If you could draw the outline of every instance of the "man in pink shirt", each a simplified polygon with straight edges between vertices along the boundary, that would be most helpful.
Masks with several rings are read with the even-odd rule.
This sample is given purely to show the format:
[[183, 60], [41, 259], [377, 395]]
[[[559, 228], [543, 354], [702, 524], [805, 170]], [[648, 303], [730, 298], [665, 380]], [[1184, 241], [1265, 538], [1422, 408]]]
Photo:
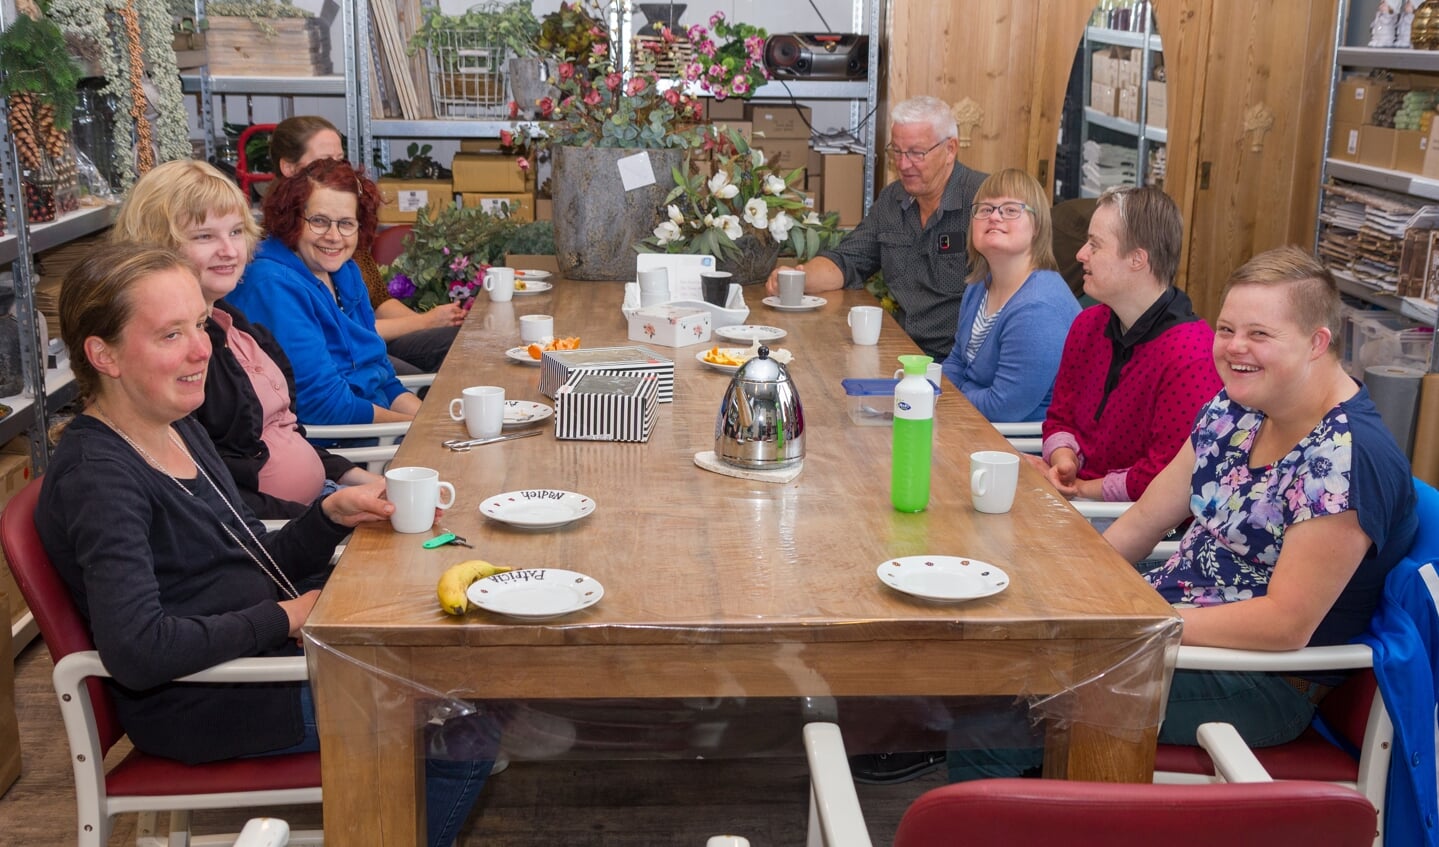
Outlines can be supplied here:
[[1182, 220], [1173, 200], [1156, 188], [1122, 188], [1102, 194], [1088, 228], [1088, 239], [1076, 256], [1084, 268], [1084, 292], [1100, 303], [1080, 313], [1068, 332], [1050, 406], [1043, 425], [1043, 459], [1035, 458], [1056, 488], [1068, 498], [1119, 501], [1136, 501], [1157, 473], [1172, 459], [1191, 431], [1196, 413], [1222, 387], [1212, 358], [1213, 330], [1196, 314], [1187, 295], [1173, 286], [1182, 244]]

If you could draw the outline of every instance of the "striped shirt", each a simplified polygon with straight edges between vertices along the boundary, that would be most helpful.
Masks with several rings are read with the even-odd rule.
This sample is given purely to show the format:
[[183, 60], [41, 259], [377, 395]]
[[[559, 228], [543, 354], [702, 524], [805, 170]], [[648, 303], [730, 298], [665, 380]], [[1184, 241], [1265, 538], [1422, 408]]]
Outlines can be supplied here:
[[883, 270], [885, 283], [897, 305], [895, 318], [923, 352], [942, 362], [953, 346], [962, 296], [966, 286], [968, 231], [974, 194], [986, 176], [956, 162], [938, 209], [923, 226], [920, 222], [918, 204], [898, 180], [885, 187], [862, 222], [835, 249], [819, 254], [835, 263], [844, 273], [846, 288], [859, 288], [876, 272]]
[[978, 354], [978, 352], [1003, 309], [1002, 307], [992, 314], [986, 315], [987, 307], [987, 288], [986, 288], [971, 328], [971, 335], [965, 350], [966, 361], [972, 363]]

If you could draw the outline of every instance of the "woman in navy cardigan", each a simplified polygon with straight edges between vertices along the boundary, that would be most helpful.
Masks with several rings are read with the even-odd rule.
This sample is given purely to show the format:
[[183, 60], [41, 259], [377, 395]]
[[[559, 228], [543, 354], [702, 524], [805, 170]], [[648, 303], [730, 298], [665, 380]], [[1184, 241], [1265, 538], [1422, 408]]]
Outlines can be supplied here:
[[969, 235], [969, 285], [962, 299], [954, 346], [943, 365], [944, 374], [988, 420], [1000, 422], [1044, 420], [1069, 326], [1081, 309], [1059, 272], [1053, 254], [1049, 205], [1041, 185], [1022, 170], [1006, 169], [989, 176], [976, 192]]

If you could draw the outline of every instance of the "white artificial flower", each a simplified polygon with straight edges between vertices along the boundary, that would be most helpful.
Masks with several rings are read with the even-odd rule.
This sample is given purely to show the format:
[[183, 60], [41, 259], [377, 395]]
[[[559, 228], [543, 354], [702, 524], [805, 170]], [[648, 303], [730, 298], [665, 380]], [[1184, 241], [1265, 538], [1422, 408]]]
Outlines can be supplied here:
[[744, 206], [744, 220], [752, 226], [758, 229], [765, 229], [768, 225], [768, 206], [763, 199], [755, 197], [749, 200]]
[[722, 215], [714, 219], [714, 226], [722, 231], [730, 240], [737, 240], [742, 237], [743, 231], [739, 217], [734, 215]]
[[765, 156], [761, 149], [752, 149], [751, 154], [752, 166], [755, 168], [759, 168], [765, 166]]
[[666, 245], [681, 238], [681, 231], [679, 225], [673, 222], [667, 221], [660, 224], [654, 229], [653, 233], [660, 246]]
[[708, 228], [716, 226], [713, 213], [706, 213], [702, 220], [704, 227]]
[[821, 224], [821, 220], [819, 215], [816, 211], [810, 210], [803, 219], [803, 224], [807, 226], [812, 226]]
[[670, 204], [667, 209], [669, 220], [678, 226], [684, 224], [684, 216], [676, 205]]
[[786, 188], [785, 180], [776, 175], [771, 174], [765, 176], [763, 186], [764, 193], [772, 195], [780, 195]]
[[708, 182], [708, 187], [712, 195], [719, 199], [731, 199], [739, 193], [738, 186], [731, 184], [729, 174], [721, 169]]
[[787, 240], [789, 232], [795, 225], [795, 221], [786, 211], [780, 210], [770, 222], [768, 227], [771, 237], [777, 242], [783, 242]]

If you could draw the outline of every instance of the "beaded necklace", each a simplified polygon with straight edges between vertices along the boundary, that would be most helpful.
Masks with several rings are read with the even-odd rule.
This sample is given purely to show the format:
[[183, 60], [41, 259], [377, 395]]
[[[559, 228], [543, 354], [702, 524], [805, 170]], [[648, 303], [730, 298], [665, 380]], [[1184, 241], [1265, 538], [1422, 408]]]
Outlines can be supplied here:
[[[255, 546], [263, 555], [269, 566], [259, 558], [223, 520], [219, 520], [220, 526], [229, 536], [289, 599], [298, 599], [299, 593], [268, 551], [261, 543], [230, 501], [193, 455], [171, 427], [167, 427], [169, 438], [187, 457], [195, 466], [200, 475], [209, 485], [244, 529]], [[194, 498], [198, 496], [186, 486], [96, 406], [92, 406], [88, 411], [114, 431], [151, 466], [172, 480], [183, 491]]]

